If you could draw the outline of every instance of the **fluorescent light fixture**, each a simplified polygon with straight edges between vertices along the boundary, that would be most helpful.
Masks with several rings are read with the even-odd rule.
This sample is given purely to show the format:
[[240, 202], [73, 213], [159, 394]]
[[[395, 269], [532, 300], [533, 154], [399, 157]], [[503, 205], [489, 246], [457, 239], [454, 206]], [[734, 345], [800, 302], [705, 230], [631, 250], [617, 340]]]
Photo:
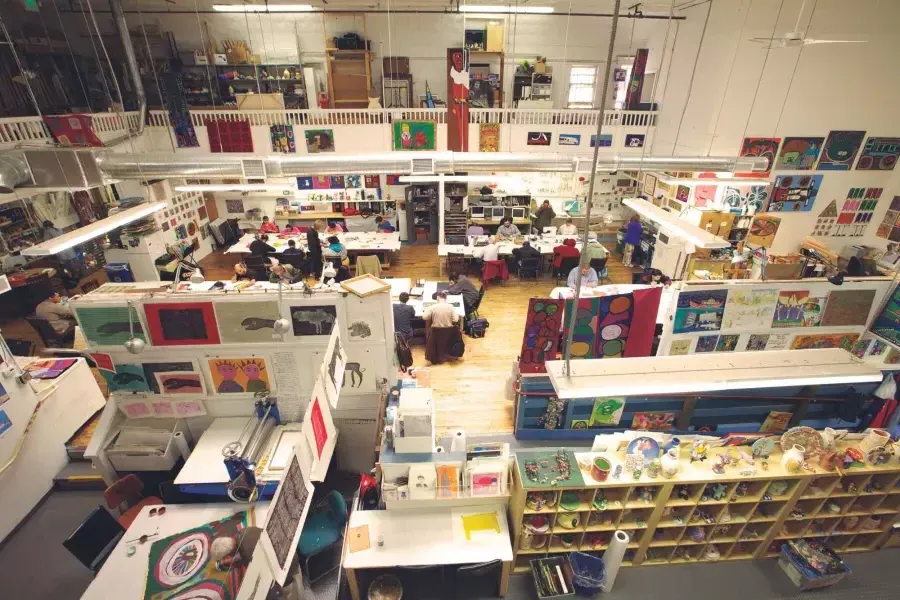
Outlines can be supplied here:
[[198, 184], [196, 185], [180, 185], [174, 187], [174, 191], [181, 192], [224, 192], [231, 191], [240, 192], [263, 191], [284, 192], [292, 194], [297, 189], [286, 184], [285, 185], [269, 184]]
[[668, 178], [657, 175], [658, 181], [668, 185], [680, 185], [693, 188], [700, 185], [723, 186], [728, 186], [759, 185], [763, 186], [771, 184], [764, 178], [740, 178], [736, 177], [730, 178], [710, 178], [688, 179], [678, 179]]
[[728, 248], [732, 246], [728, 241], [686, 221], [674, 214], [666, 211], [645, 200], [638, 198], [625, 198], [622, 203], [634, 210], [640, 215], [653, 222], [674, 235], [688, 241], [698, 248], [711, 249]]
[[25, 256], [51, 256], [105, 234], [111, 231], [162, 210], [168, 206], [166, 202], [153, 202], [139, 205], [125, 210], [118, 213], [37, 245], [22, 250], [21, 254]]
[[521, 182], [521, 178], [519, 177], [488, 175], [424, 175], [417, 176], [409, 175], [399, 177], [399, 181], [403, 183], [430, 183], [447, 182], [454, 183], [477, 182], [507, 184]]
[[233, 12], [237, 13], [250, 12], [312, 12], [318, 10], [311, 5], [305, 4], [282, 4], [284, 5], [272, 4], [213, 4], [213, 10], [221, 12]]
[[538, 6], [512, 6], [490, 5], [463, 5], [458, 8], [459, 12], [468, 13], [525, 14], [550, 14], [554, 12], [554, 7]]

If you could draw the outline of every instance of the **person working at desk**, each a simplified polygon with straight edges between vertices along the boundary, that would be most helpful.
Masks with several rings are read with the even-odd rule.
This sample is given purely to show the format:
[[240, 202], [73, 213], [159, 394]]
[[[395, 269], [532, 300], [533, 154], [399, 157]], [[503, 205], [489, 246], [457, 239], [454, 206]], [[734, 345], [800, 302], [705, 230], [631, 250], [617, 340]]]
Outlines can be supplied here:
[[468, 314], [473, 306], [477, 303], [480, 293], [470, 279], [464, 275], [452, 272], [449, 276], [450, 286], [447, 291], [451, 295], [462, 295], [464, 303], [465, 313]]
[[291, 284], [302, 278], [302, 274], [297, 268], [290, 264], [280, 263], [271, 267], [270, 272], [274, 279], [273, 283], [279, 281], [287, 284]]
[[343, 265], [347, 260], [347, 251], [345, 247], [337, 236], [331, 236], [327, 239], [328, 245], [323, 249], [322, 254], [325, 260], [336, 260]]
[[272, 246], [268, 244], [268, 236], [265, 234], [261, 234], [249, 244], [248, 248], [252, 256], [266, 257], [267, 254], [276, 252], [276, 249]]
[[509, 218], [505, 218], [502, 223], [502, 225], [498, 228], [497, 235], [500, 239], [510, 239], [521, 234], [517, 226], [513, 225]]
[[277, 233], [279, 232], [278, 228], [276, 224], [270, 221], [268, 216], [263, 216], [262, 220], [262, 224], [259, 229], [260, 233]]
[[632, 260], [635, 247], [639, 246], [643, 229], [638, 215], [633, 215], [628, 224], [624, 238], [624, 243], [623, 264], [628, 267], [633, 267]]
[[578, 231], [571, 218], [568, 218], [563, 225], [559, 227], [558, 232], [559, 235], [577, 235]]
[[535, 215], [535, 222], [534, 224], [537, 234], [541, 234], [546, 227], [550, 227], [552, 223], [552, 219], [556, 217], [556, 214], [550, 205], [549, 200], [545, 200], [541, 206], [537, 211]]
[[516, 264], [516, 266], [521, 267], [523, 260], [534, 259], [543, 259], [540, 251], [532, 246], [528, 240], [524, 240], [521, 247], [513, 249], [512, 254]]
[[47, 321], [56, 333], [69, 341], [74, 338], [75, 318], [72, 310], [66, 305], [62, 303], [62, 297], [57, 293], [40, 302], [35, 309], [35, 316]]
[[596, 271], [587, 264], [576, 267], [570, 271], [567, 281], [567, 286], [570, 288], [575, 288], [577, 275], [580, 269], [582, 276], [581, 287], [596, 287], [598, 283], [598, 277]]
[[574, 239], [567, 239], [561, 244], [555, 247], [553, 252], [554, 256], [553, 261], [553, 266], [557, 268], [561, 267], [563, 259], [568, 258], [580, 258], [580, 251], [576, 248]]
[[288, 247], [281, 254], [288, 255], [296, 255], [303, 256], [304, 254], [303, 249], [297, 248], [295, 240], [291, 239], [288, 242]]
[[281, 232], [282, 235], [295, 235], [300, 234], [299, 228], [288, 223], [284, 227]]
[[402, 292], [399, 296], [399, 302], [392, 305], [394, 321], [394, 329], [396, 333], [402, 336], [408, 341], [413, 337], [414, 333], [412, 326], [412, 321], [415, 317], [415, 309], [407, 304], [410, 297], [407, 292]]
[[332, 235], [336, 234], [343, 233], [343, 229], [334, 221], [329, 221], [325, 231], [326, 235]]
[[391, 233], [395, 231], [394, 226], [387, 220], [380, 216], [375, 217], [376, 230], [379, 232], [386, 233]]
[[495, 237], [490, 237], [487, 245], [475, 248], [473, 251], [473, 257], [486, 262], [489, 261], [494, 261], [499, 259], [499, 247], [497, 246]]
[[596, 232], [589, 232], [588, 237], [588, 241], [584, 248], [584, 252], [588, 257], [588, 261], [599, 259], [607, 258], [608, 254], [608, 250], [599, 242]]
[[466, 236], [469, 237], [480, 236], [484, 235], [484, 229], [480, 226], [476, 224], [471, 224], [468, 228], [466, 232]]

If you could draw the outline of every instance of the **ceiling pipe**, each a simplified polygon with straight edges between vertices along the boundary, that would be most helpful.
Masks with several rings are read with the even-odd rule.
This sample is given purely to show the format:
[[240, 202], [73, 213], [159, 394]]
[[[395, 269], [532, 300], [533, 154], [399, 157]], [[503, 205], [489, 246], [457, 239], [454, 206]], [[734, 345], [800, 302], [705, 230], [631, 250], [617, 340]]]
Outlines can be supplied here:
[[125, 56], [125, 64], [131, 78], [138, 106], [138, 120], [137, 127], [126, 134], [106, 143], [107, 146], [114, 146], [133, 137], [140, 136], [143, 132], [147, 116], [148, 107], [146, 95], [131, 38], [128, 29], [125, 13], [120, 0], [109, 0], [109, 3], [115, 26], [120, 38]]
[[0, 157], [0, 193], [5, 194], [13, 193], [14, 189], [19, 186], [32, 182], [31, 172], [26, 161], [22, 155], [12, 154], [6, 154]]

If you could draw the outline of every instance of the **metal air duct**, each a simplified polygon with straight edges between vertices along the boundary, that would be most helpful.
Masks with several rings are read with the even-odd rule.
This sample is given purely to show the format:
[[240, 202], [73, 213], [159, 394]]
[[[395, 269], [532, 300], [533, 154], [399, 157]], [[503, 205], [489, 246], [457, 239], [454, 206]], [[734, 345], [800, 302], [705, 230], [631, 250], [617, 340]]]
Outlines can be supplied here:
[[26, 184], [32, 183], [32, 178], [31, 171], [26, 160], [21, 153], [11, 153], [0, 156], [0, 193], [7, 194], [12, 193], [16, 187]]
[[137, 127], [129, 133], [107, 142], [106, 146], [113, 146], [132, 137], [140, 136], [143, 132], [147, 116], [147, 99], [130, 34], [128, 28], [123, 7], [120, 0], [109, 0], [114, 24], [120, 38], [125, 56], [125, 63], [132, 81], [138, 107], [138, 120]]

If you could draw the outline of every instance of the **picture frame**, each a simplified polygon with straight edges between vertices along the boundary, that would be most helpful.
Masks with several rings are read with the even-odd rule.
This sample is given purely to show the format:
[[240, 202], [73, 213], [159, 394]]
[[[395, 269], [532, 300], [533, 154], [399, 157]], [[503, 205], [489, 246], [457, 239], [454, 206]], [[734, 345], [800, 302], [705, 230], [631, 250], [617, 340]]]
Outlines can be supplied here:
[[[147, 303], [143, 306], [152, 345], [159, 346], [219, 345], [221, 342], [214, 310], [213, 302], [161, 302], [159, 303]], [[189, 326], [185, 327], [186, 322]]]
[[390, 290], [391, 286], [389, 283], [376, 277], [370, 273], [368, 273], [344, 281], [340, 284], [344, 289], [360, 297], [364, 297]]

